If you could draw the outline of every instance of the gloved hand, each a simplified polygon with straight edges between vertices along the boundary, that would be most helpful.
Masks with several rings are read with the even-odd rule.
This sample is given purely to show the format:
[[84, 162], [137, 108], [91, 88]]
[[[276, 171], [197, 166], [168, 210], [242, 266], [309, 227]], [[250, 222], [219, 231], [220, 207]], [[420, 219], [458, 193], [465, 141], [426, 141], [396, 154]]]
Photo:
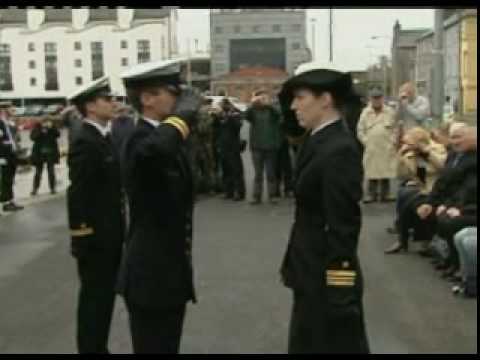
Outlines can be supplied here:
[[190, 88], [187, 88], [182, 90], [182, 91], [176, 102], [175, 108], [172, 113], [172, 116], [176, 116], [183, 120], [189, 127], [193, 127], [197, 121], [198, 116], [198, 112], [202, 105], [203, 99], [201, 95], [196, 91]]

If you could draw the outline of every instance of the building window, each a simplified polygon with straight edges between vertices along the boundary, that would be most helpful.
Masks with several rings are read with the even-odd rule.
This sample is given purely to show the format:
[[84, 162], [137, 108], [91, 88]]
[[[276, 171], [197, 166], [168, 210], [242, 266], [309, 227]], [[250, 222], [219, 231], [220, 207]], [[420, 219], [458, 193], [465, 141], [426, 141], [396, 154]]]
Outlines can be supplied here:
[[81, 42], [77, 41], [74, 44], [74, 48], [76, 51], [80, 51], [82, 49], [82, 45]]
[[239, 33], [241, 33], [242, 29], [243, 28], [239, 25], [236, 25], [234, 28], [234, 32], [238, 34]]
[[30, 86], [35, 87], [37, 86], [37, 79], [33, 77], [31, 78], [30, 79]]
[[103, 42], [92, 42], [91, 45], [92, 70], [92, 80], [95, 80], [104, 76], [103, 46]]
[[215, 33], [218, 34], [222, 34], [223, 32], [223, 28], [219, 26], [216, 26], [215, 29]]
[[30, 60], [29, 63], [29, 68], [31, 69], [35, 69], [36, 67], [36, 62], [34, 60]]
[[121, 63], [122, 66], [124, 67], [128, 66], [128, 58], [122, 58]]
[[253, 26], [253, 32], [255, 33], [259, 33], [261, 31], [261, 27], [260, 25], [257, 25]]
[[150, 47], [150, 41], [148, 40], [139, 40], [137, 44], [137, 48], [138, 62], [139, 64], [149, 62], [151, 58]]
[[35, 50], [35, 43], [31, 42], [28, 44], [28, 51], [30, 52], [34, 52]]
[[122, 40], [121, 43], [121, 49], [127, 49], [128, 47], [128, 41], [126, 40]]
[[276, 24], [275, 26], [274, 24], [272, 28], [273, 32], [277, 33], [281, 32], [281, 25]]
[[57, 43], [45, 43], [45, 73], [46, 77], [45, 88], [46, 91], [59, 91], [58, 76], [58, 64], [57, 47]]
[[75, 67], [77, 68], [81, 68], [82, 66], [82, 60], [80, 59], [76, 59], [75, 62]]
[[13, 91], [13, 85], [11, 67], [11, 50], [9, 44], [0, 44], [0, 90], [5, 91]]
[[79, 86], [83, 85], [83, 78], [81, 77], [76, 77], [75, 80], [76, 85]]
[[217, 72], [225, 72], [226, 68], [225, 64], [221, 63], [217, 63], [215, 66], [216, 73]]
[[292, 50], [300, 50], [301, 46], [302, 45], [298, 42], [294, 42], [293, 44], [292, 42]]
[[292, 29], [295, 32], [300, 32], [302, 29], [302, 25], [300, 24], [293, 24]]

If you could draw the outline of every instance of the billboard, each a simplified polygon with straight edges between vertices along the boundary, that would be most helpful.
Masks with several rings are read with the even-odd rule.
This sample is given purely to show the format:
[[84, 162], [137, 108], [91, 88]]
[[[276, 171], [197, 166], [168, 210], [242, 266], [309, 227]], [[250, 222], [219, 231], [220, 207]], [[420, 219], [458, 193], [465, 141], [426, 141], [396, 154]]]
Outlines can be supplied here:
[[231, 72], [247, 67], [265, 67], [281, 69], [281, 70], [286, 71], [286, 38], [277, 38], [273, 39], [269, 38], [264, 38], [262, 39], [236, 39], [230, 41], [230, 60]]

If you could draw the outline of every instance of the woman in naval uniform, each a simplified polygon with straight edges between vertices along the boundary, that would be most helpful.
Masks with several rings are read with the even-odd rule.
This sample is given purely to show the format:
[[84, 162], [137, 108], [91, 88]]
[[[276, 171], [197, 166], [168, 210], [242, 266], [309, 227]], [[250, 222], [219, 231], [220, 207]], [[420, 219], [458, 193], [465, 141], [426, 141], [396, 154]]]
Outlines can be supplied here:
[[299, 126], [309, 133], [297, 159], [295, 192], [296, 200], [295, 221], [281, 271], [283, 283], [294, 291], [294, 302], [290, 326], [289, 353], [370, 353], [364, 321], [362, 300], [363, 292], [363, 280], [357, 253], [358, 242], [361, 226], [361, 212], [359, 204], [362, 198], [362, 188], [363, 174], [361, 152], [358, 143], [341, 115], [353, 93], [351, 75], [337, 71], [317, 68], [310, 65], [298, 69], [297, 75], [286, 82], [279, 96], [284, 114], [292, 129]]

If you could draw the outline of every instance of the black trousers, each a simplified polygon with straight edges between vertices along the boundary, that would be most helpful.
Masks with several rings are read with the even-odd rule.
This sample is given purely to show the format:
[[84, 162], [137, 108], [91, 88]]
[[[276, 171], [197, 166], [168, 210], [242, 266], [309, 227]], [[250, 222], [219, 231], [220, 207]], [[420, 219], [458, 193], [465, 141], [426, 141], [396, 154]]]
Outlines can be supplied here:
[[281, 185], [283, 182], [283, 189], [285, 193], [293, 191], [293, 171], [292, 160], [290, 154], [290, 146], [288, 142], [283, 142], [277, 154], [276, 171], [277, 184], [276, 193], [277, 197], [281, 195]]
[[292, 314], [290, 324], [288, 354], [320, 354], [335, 353], [368, 354], [370, 351], [364, 321], [363, 311], [361, 303], [349, 305], [345, 305], [342, 307], [333, 306], [326, 303], [325, 296], [317, 296], [295, 293]]
[[136, 354], [178, 354], [180, 349], [180, 344], [186, 310], [186, 304], [172, 307], [158, 308], [146, 308], [131, 304], [127, 302], [127, 306], [130, 316], [130, 327], [134, 352]]
[[6, 203], [11, 202], [14, 198], [14, 193], [13, 191], [15, 175], [16, 175], [17, 166], [14, 162], [10, 162], [6, 165], [1, 165], [1, 173], [0, 196], [0, 203]]
[[222, 163], [224, 184], [224, 188], [226, 195], [234, 197], [233, 196], [237, 195], [240, 197], [244, 197], [246, 192], [244, 171], [244, 167], [242, 159], [240, 152], [231, 151], [227, 151], [222, 153]]
[[441, 215], [437, 220], [437, 232], [439, 236], [446, 240], [447, 244], [448, 244], [449, 254], [448, 258], [446, 260], [447, 264], [458, 269], [460, 268], [460, 261], [458, 251], [454, 243], [454, 239], [456, 234], [465, 228], [473, 226], [477, 227], [477, 221], [475, 216], [462, 216], [455, 218], [451, 218], [446, 215]]
[[43, 172], [45, 166], [46, 164], [48, 174], [48, 178], [50, 190], [54, 191], [56, 187], [55, 164], [52, 162], [42, 162], [35, 165], [36, 170], [34, 178], [33, 188], [35, 191], [39, 189], [41, 183]]
[[[390, 193], [390, 179], [372, 179], [368, 181], [368, 186], [369, 194], [372, 199], [378, 199], [380, 195], [380, 197], [381, 201], [387, 199]], [[379, 195], [379, 186], [380, 188], [380, 193]]]
[[77, 316], [77, 343], [79, 354], [108, 354], [108, 341], [115, 300], [115, 286], [117, 278], [120, 260], [120, 253], [112, 255], [111, 253], [91, 253], [78, 259], [77, 259], [80, 282], [80, 289]]

